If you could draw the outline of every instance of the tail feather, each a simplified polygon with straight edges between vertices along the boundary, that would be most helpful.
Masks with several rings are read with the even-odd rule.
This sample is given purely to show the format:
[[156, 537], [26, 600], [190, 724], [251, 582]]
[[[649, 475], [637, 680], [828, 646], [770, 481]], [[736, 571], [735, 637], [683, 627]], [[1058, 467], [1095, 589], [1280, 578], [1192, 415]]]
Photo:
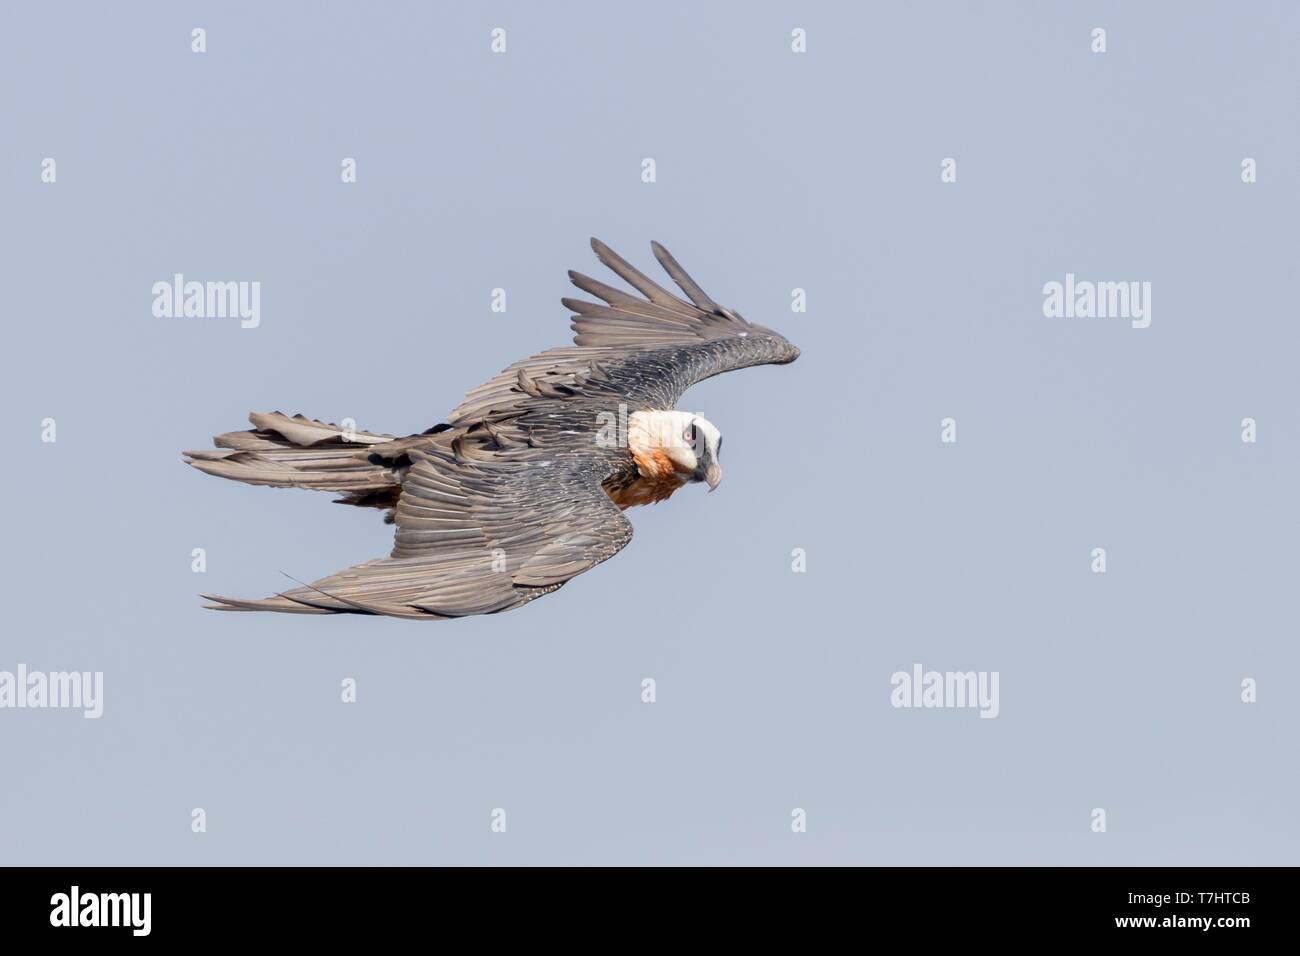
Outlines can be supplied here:
[[[446, 424], [406, 438], [361, 432], [297, 415], [291, 417], [276, 413], [249, 415], [254, 429], [215, 436], [212, 449], [184, 451], [186, 463], [205, 473], [256, 485], [303, 488], [341, 493], [338, 503], [389, 509], [386, 520], [392, 524], [405, 477], [422, 448], [440, 444], [448, 457], [474, 451], [466, 446], [511, 440], [488, 430], [466, 436]], [[295, 581], [300, 586], [259, 600], [203, 594], [209, 608], [227, 611], [269, 611], [303, 614], [370, 614], [422, 620], [436, 620], [506, 609], [559, 586], [536, 588], [523, 597], [506, 576], [486, 571], [481, 548], [410, 561], [382, 559], [355, 566], [311, 584]], [[430, 575], [445, 577], [439, 606], [427, 609], [413, 600], [430, 592]], [[374, 565], [382, 569], [363, 579], [353, 579]]]
[[256, 485], [301, 488], [345, 493], [347, 503], [378, 507], [393, 507], [406, 461], [398, 457], [385, 457], [383, 447], [395, 442], [394, 436], [363, 432], [333, 424], [277, 412], [250, 414], [255, 430], [225, 433], [214, 438], [215, 449], [184, 451], [186, 463], [208, 474]]

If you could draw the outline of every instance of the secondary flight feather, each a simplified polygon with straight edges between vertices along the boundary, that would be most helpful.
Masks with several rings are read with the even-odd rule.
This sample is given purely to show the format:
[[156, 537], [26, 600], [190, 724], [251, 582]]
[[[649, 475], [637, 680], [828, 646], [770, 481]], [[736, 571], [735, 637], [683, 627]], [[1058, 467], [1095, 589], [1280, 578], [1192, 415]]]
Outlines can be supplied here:
[[218, 435], [214, 449], [184, 452], [187, 463], [209, 474], [253, 484], [336, 492], [343, 504], [384, 509], [397, 530], [392, 553], [263, 600], [206, 596], [217, 609], [318, 614], [355, 613], [433, 620], [509, 610], [549, 593], [624, 548], [633, 533], [623, 509], [666, 499], [684, 484], [703, 483], [715, 489], [721, 478], [721, 434], [704, 416], [674, 408], [686, 388], [713, 375], [750, 366], [793, 362], [800, 351], [783, 336], [715, 303], [660, 244], [652, 243], [653, 254], [687, 299], [669, 292], [594, 238], [591, 244], [598, 258], [640, 296], [570, 271], [572, 284], [600, 302], [565, 298], [576, 343], [520, 360], [472, 391], [445, 420], [420, 434], [405, 437], [361, 432], [281, 412], [250, 414], [253, 429]]

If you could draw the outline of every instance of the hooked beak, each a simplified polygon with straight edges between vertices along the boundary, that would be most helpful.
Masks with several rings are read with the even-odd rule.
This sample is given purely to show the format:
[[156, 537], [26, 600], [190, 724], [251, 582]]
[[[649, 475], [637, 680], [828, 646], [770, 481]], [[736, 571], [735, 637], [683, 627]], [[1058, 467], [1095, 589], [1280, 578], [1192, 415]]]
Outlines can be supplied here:
[[710, 493], [717, 488], [720, 483], [722, 474], [721, 467], [717, 462], [712, 462], [706, 470], [705, 479], [709, 487]]

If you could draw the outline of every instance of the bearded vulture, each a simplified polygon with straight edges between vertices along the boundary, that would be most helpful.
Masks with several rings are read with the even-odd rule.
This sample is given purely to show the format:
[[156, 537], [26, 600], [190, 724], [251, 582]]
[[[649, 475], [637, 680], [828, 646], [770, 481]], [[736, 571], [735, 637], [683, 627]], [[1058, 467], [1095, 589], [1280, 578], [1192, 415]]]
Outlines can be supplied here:
[[314, 614], [353, 613], [433, 620], [510, 610], [547, 594], [621, 550], [633, 535], [623, 509], [665, 499], [685, 483], [703, 482], [716, 489], [721, 476], [719, 431], [702, 416], [673, 408], [686, 388], [711, 376], [752, 365], [792, 363], [800, 351], [782, 336], [714, 302], [658, 242], [652, 252], [690, 302], [665, 290], [595, 238], [590, 244], [599, 260], [641, 294], [642, 298], [570, 270], [574, 286], [602, 301], [561, 300], [571, 312], [575, 344], [524, 358], [470, 392], [444, 422], [409, 438], [364, 432], [278, 412], [250, 414], [254, 429], [216, 436], [213, 450], [184, 452], [186, 462], [205, 473], [257, 485], [302, 488], [341, 493], [340, 503], [388, 510], [386, 520], [396, 525], [395, 546], [388, 558], [372, 560], [261, 601], [203, 595], [216, 609]]

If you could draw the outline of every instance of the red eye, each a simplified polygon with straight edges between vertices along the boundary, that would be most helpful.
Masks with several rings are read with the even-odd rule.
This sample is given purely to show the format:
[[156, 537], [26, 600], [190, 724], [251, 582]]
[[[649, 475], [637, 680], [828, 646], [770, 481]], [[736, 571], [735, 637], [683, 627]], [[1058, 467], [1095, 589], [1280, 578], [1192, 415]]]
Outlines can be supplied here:
[[692, 426], [688, 426], [683, 435], [684, 441], [689, 445], [693, 445], [696, 439], [695, 428], [692, 424]]

